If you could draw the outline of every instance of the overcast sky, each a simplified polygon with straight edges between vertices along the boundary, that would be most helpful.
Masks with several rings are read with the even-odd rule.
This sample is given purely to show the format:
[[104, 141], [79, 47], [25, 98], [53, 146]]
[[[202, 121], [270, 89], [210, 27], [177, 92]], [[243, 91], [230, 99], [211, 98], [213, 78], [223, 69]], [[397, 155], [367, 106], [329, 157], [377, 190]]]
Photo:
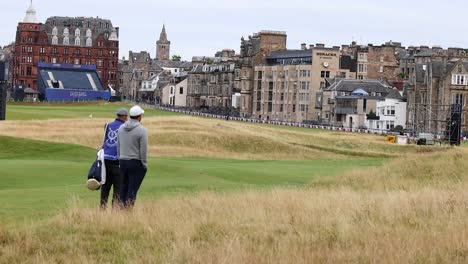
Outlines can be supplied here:
[[[155, 43], [159, 36], [162, 24], [166, 24], [169, 39], [172, 43], [171, 54], [180, 54], [186, 61], [197, 55], [213, 56], [216, 51], [226, 48], [234, 49], [239, 52], [240, 38], [262, 30], [279, 30], [288, 32], [288, 48], [293, 49], [299, 48], [301, 43], [313, 44], [324, 43], [328, 46], [347, 44], [354, 40], [362, 44], [372, 43], [381, 44], [390, 40], [402, 42], [404, 46], [417, 45], [440, 45], [444, 47], [468, 47], [465, 15], [468, 9], [464, 0], [448, 0], [444, 1], [428, 0], [328, 0], [324, 1], [306, 0], [133, 0], [82, 0], [78, 1], [54, 0], [33, 0], [39, 19], [43, 23], [49, 16], [97, 16], [111, 20], [114, 26], [120, 27], [120, 57], [127, 56], [129, 50], [137, 51], [146, 50], [154, 57], [155, 53]], [[22, 21], [29, 4], [29, 0], [1, 0], [0, 46], [14, 41], [17, 23]]]

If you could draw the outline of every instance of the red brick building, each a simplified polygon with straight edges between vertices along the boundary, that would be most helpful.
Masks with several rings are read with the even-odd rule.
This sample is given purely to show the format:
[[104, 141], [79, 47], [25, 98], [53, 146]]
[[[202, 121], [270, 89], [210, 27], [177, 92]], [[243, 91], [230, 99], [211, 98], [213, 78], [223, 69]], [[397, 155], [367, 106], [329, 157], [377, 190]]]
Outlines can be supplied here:
[[99, 76], [105, 89], [110, 85], [115, 89], [118, 84], [118, 74], [119, 28], [114, 28], [110, 20], [98, 18], [80, 17], [49, 17], [44, 24], [38, 21], [34, 7], [31, 5], [28, 9], [24, 20], [18, 24], [12, 62], [12, 78], [11, 83], [15, 86], [29, 87], [37, 90], [37, 66], [39, 62], [44, 62], [58, 64], [96, 65]]

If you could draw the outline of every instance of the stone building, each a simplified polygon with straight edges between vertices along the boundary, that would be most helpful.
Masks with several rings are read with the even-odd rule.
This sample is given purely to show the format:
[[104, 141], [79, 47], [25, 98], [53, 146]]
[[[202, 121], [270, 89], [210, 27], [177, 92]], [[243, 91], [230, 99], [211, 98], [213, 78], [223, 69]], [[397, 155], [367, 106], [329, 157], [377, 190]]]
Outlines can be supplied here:
[[271, 52], [266, 58], [266, 64], [255, 67], [254, 75], [253, 94], [253, 103], [252, 116], [260, 119], [267, 120], [300, 122], [316, 120], [320, 120], [321, 116], [321, 110], [315, 107], [316, 95], [320, 88], [325, 86], [326, 78], [333, 78], [338, 75], [342, 75], [340, 68], [340, 47], [327, 48], [322, 44], [310, 45], [308, 50], [304, 44], [300, 50], [292, 50]]
[[229, 109], [232, 103], [232, 96], [235, 92], [234, 82], [235, 66], [238, 61], [234, 58], [226, 58], [216, 57], [212, 58], [200, 57], [202, 58], [194, 57], [192, 61], [193, 67], [192, 71], [188, 72], [187, 107], [194, 108], [220, 108]]
[[168, 40], [165, 26], [164, 24], [161, 32], [160, 37], [156, 44], [156, 60], [161, 61], [169, 61], [170, 59], [170, 48], [171, 42], [169, 41]]
[[118, 83], [119, 28], [113, 26], [110, 20], [100, 18], [80, 17], [49, 17], [43, 25], [37, 18], [35, 9], [31, 4], [23, 21], [18, 24], [15, 45], [12, 62], [12, 84], [37, 89], [37, 66], [39, 62], [44, 62], [57, 64], [96, 65], [99, 76], [105, 88], [109, 86], [116, 88]]
[[256, 33], [246, 39], [242, 37], [241, 42], [240, 55], [239, 57], [240, 61], [235, 70], [235, 82], [234, 87], [241, 92], [240, 105], [240, 115], [243, 117], [251, 117], [253, 108], [253, 96], [254, 70], [255, 66], [266, 62], [266, 57], [273, 51], [282, 51], [286, 50], [287, 38], [286, 32], [278, 31], [262, 31]]
[[383, 81], [375, 80], [361, 80], [341, 79], [335, 80], [327, 87], [317, 93], [316, 107], [322, 110], [323, 116], [321, 123], [329, 125], [353, 128], [363, 128], [366, 124], [366, 117], [371, 111], [375, 113], [377, 108], [377, 102], [384, 101], [387, 96], [399, 93], [389, 85]]
[[400, 43], [391, 41], [379, 46], [371, 44], [365, 45], [357, 45], [354, 41], [352, 44], [346, 51], [357, 59], [357, 79], [365, 79], [378, 80], [393, 81], [398, 79], [401, 71], [399, 66], [400, 62], [400, 52], [405, 49]]
[[[126, 61], [124, 57], [119, 63], [119, 89], [122, 97], [126, 99], [130, 99], [134, 100], [138, 99], [138, 90], [142, 87], [143, 81], [151, 77], [152, 63], [149, 52], [144, 51], [138, 52], [129, 51], [129, 57]], [[153, 71], [153, 75], [158, 71]]]
[[426, 62], [416, 62], [413, 76], [414, 82], [410, 83], [408, 90], [408, 127], [418, 132], [427, 132], [443, 136], [445, 135], [450, 115], [450, 108], [452, 104], [457, 104], [461, 105], [463, 109], [462, 120], [462, 130], [467, 134], [468, 128], [467, 108], [468, 100], [468, 58], [467, 53], [460, 49], [451, 49], [443, 53], [426, 58]]

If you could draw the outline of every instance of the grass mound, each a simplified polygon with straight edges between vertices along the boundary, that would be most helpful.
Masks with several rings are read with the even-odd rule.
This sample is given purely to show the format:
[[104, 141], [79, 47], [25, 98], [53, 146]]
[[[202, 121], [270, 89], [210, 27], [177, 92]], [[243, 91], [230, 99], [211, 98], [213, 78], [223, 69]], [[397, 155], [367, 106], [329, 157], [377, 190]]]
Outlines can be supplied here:
[[[387, 143], [382, 136], [359, 134], [270, 126], [184, 116], [158, 116], [143, 118], [143, 124], [149, 130], [150, 155], [160, 157], [191, 157], [262, 160], [340, 160], [359, 157], [368, 158], [382, 158], [397, 157], [409, 153], [416, 153], [420, 151], [437, 151], [445, 147], [398, 146]], [[39, 121], [6, 121], [0, 128], [0, 135], [11, 136], [63, 143], [70, 143], [95, 148], [101, 144], [104, 124], [113, 119], [107, 119], [85, 118], [68, 120], [62, 119], [54, 119]]]

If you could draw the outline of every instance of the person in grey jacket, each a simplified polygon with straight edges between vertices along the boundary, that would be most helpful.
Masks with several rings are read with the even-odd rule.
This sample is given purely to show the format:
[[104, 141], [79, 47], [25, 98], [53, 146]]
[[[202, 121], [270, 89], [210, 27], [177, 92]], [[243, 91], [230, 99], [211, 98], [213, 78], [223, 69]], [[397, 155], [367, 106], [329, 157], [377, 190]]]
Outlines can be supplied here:
[[147, 129], [141, 125], [141, 121], [144, 110], [139, 106], [135, 106], [130, 109], [130, 120], [125, 123], [118, 131], [118, 153], [120, 164], [121, 183], [120, 202], [124, 208], [131, 208], [134, 206], [138, 191], [147, 172], [147, 166], [148, 136]]

